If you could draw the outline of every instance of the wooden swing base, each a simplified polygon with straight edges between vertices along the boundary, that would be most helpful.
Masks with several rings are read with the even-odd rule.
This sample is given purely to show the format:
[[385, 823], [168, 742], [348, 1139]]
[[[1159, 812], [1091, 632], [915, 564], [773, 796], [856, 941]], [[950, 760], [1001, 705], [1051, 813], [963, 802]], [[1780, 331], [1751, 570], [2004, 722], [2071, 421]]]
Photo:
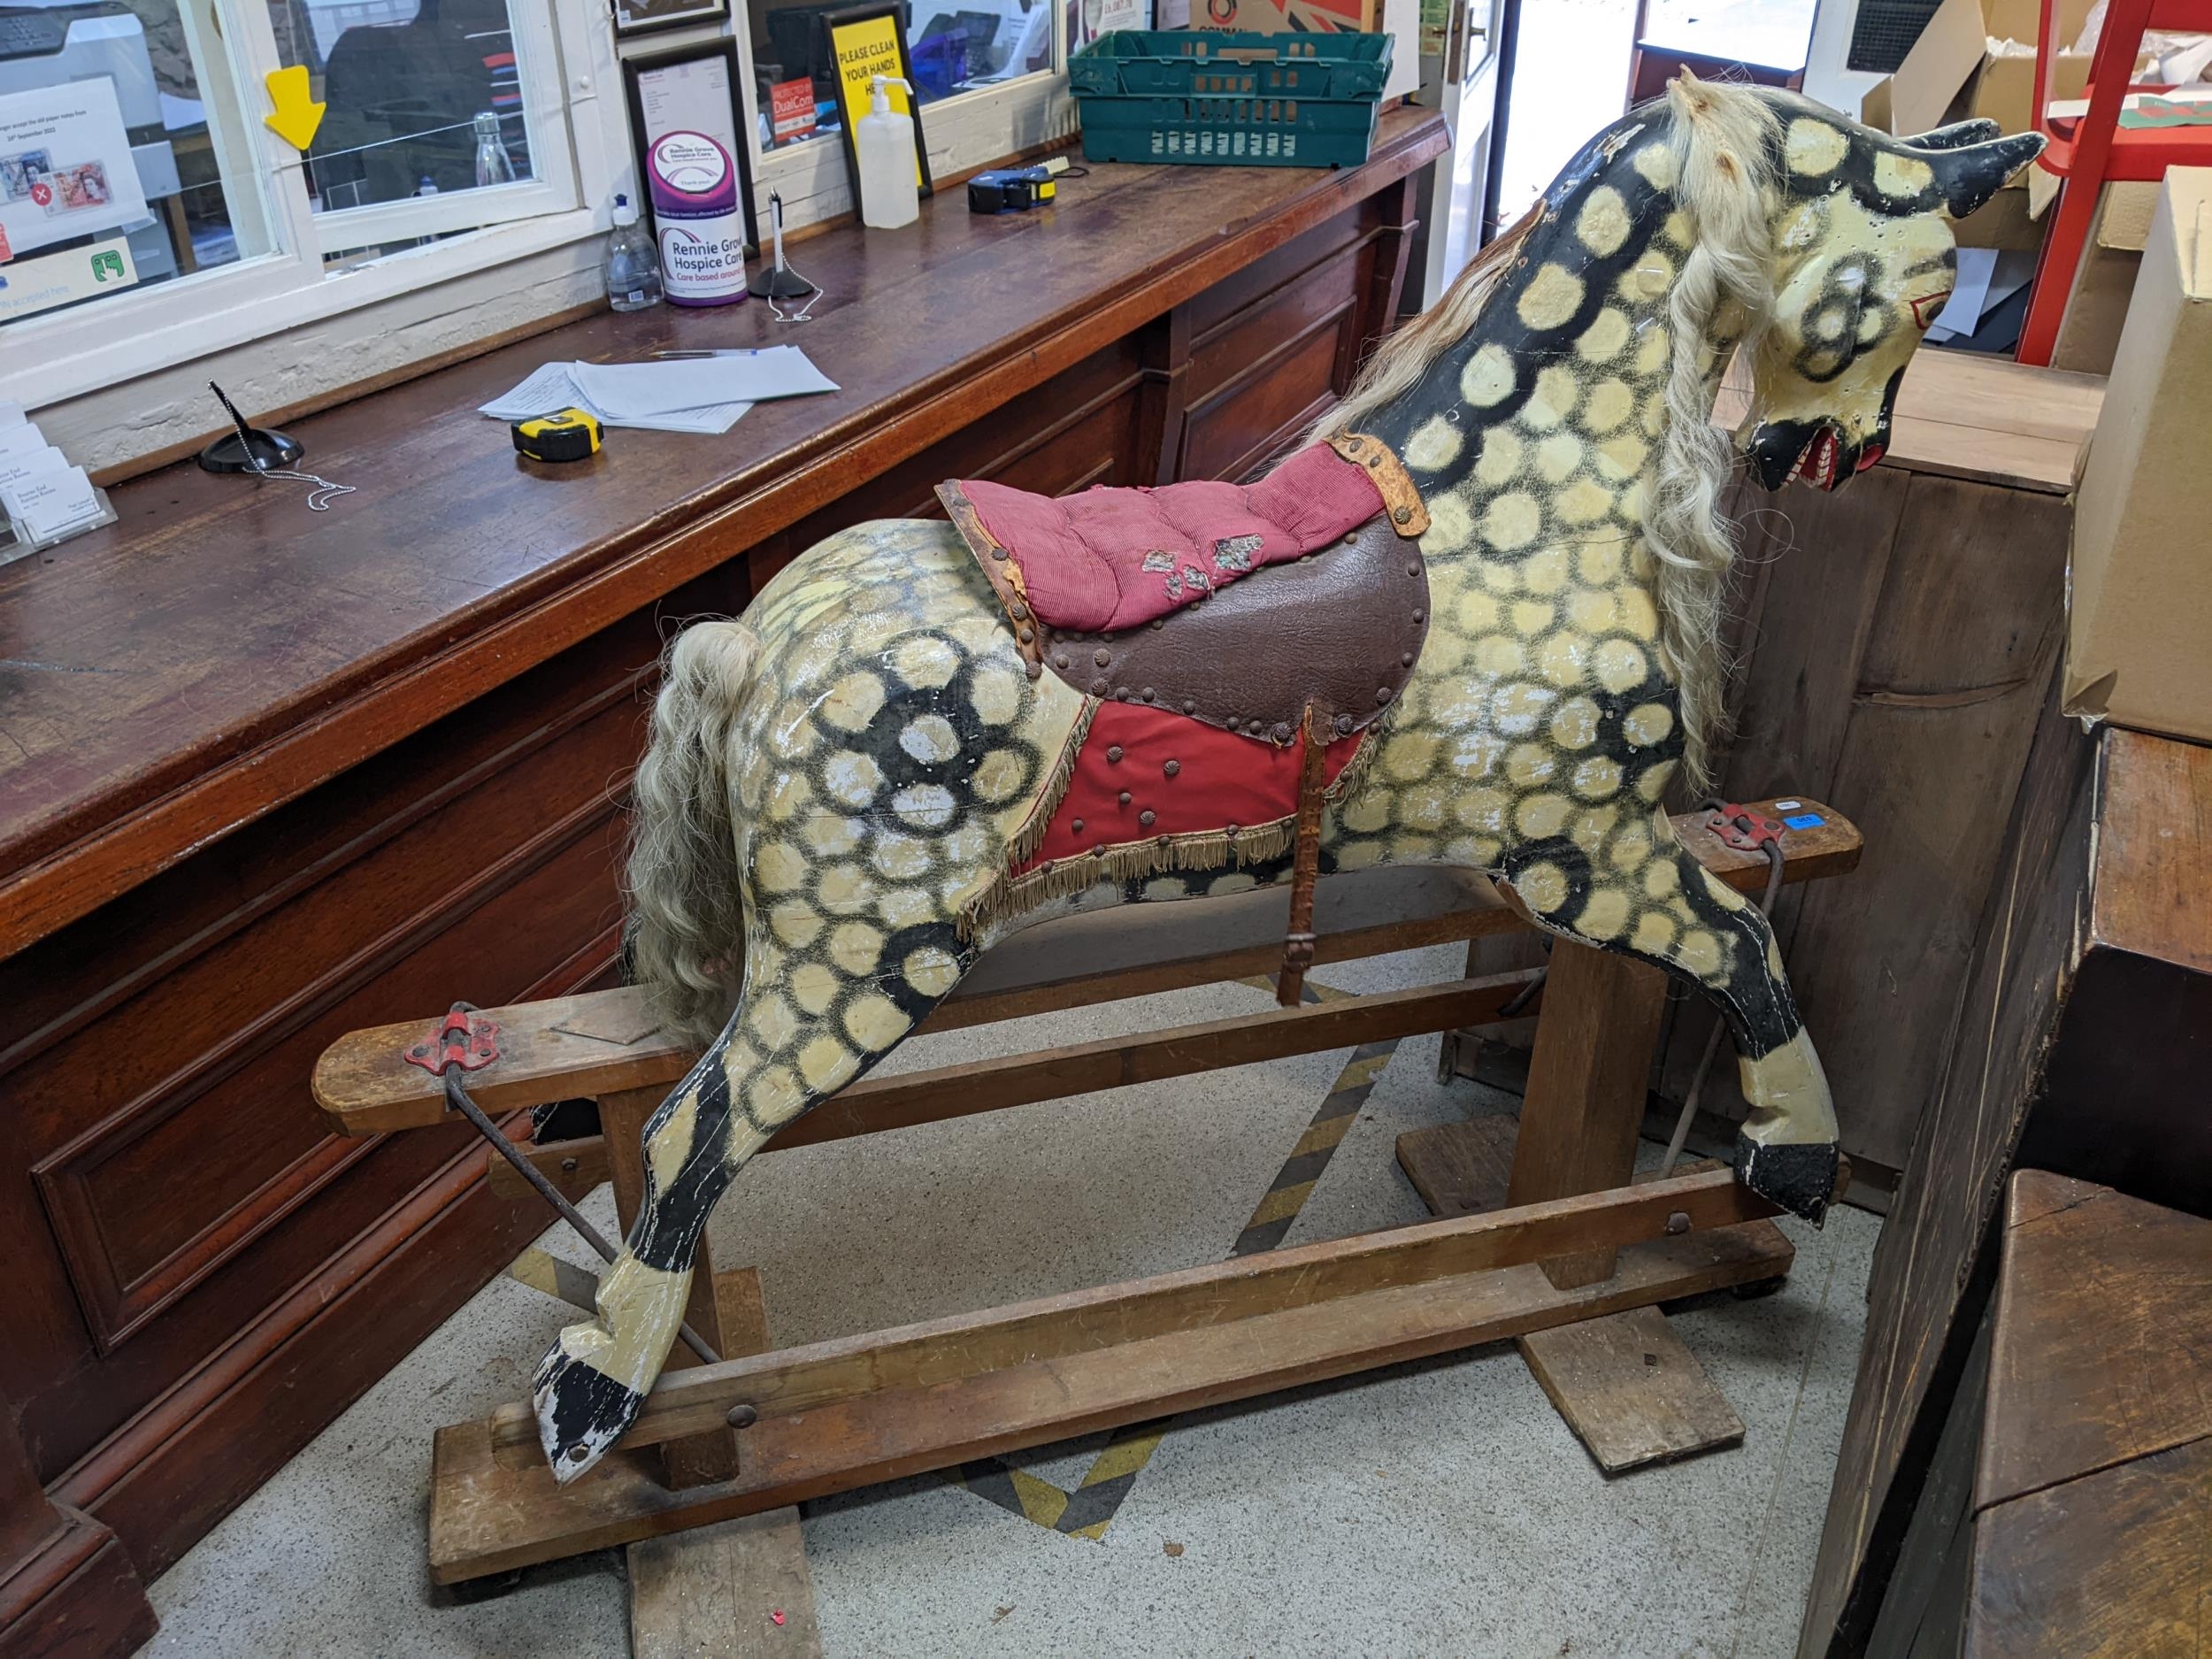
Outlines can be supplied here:
[[[1604, 1330], [1603, 1321], [1703, 1292], [1779, 1279], [1793, 1256], [1771, 1206], [1709, 1164], [1642, 1183], [1631, 1173], [1667, 982], [1655, 968], [1563, 941], [1553, 951], [1504, 1206], [872, 1333], [764, 1353], [752, 1271], [715, 1273], [703, 1248], [687, 1317], [725, 1360], [700, 1365], [680, 1346], [624, 1444], [569, 1487], [554, 1481], [526, 1403], [436, 1433], [430, 1527], [431, 1573], [446, 1584], [792, 1505], [803, 1500], [1504, 1338]], [[769, 1151], [1275, 1057], [1487, 1023], [1530, 986], [1525, 972], [1481, 977], [864, 1081], [786, 1130]], [[572, 1198], [610, 1179], [626, 1229], [643, 1189], [638, 1131], [695, 1055], [658, 1035], [636, 992], [619, 989], [486, 1011], [499, 1026], [500, 1059], [466, 1080], [488, 1112], [591, 1095], [601, 1104], [603, 1135], [526, 1149]], [[1636, 1441], [1671, 1456], [1741, 1437], [1679, 1420], [1678, 1386], [1648, 1351], [1610, 1371], [1600, 1340], [1536, 1366], [1548, 1393], [1609, 1468], [1597, 1422], [1637, 1417], [1640, 1390], [1652, 1395]], [[346, 1133], [365, 1134], [451, 1122], [438, 1080], [401, 1058], [426, 1024], [352, 1033], [325, 1053], [316, 1072], [316, 1098]], [[1236, 949], [950, 998], [922, 1029], [941, 1030], [1266, 972], [1280, 947]], [[1525, 928], [1511, 909], [1474, 907], [1318, 933], [1315, 960], [1323, 964]], [[1785, 836], [1786, 880], [1846, 872], [1861, 849], [1856, 829], [1826, 807], [1803, 801], [1791, 809], [1820, 822]], [[1694, 813], [1675, 820], [1680, 837], [1715, 873], [1747, 890], [1764, 881], [1765, 857], [1726, 847]], [[1400, 1151], [1432, 1204], [1448, 1182]], [[518, 1173], [490, 1158], [495, 1187], [526, 1192]]]

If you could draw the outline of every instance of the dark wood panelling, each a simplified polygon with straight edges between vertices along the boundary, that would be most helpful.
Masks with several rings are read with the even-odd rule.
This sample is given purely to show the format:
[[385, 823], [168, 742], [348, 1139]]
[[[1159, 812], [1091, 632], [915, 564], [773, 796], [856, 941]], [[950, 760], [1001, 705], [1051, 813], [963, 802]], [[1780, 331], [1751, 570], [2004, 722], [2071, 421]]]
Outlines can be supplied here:
[[[1924, 1118], [1872, 1265], [1866, 1333], [1801, 1639], [1802, 1659], [1852, 1659], [1866, 1651], [1920, 1506], [1995, 1279], [2001, 1194], [2008, 1172], [2024, 1161], [2088, 1181], [2128, 1180], [2139, 1197], [2200, 1215], [2212, 1210], [2204, 1172], [2212, 1152], [2207, 1079], [2212, 1058], [2212, 749], [2108, 727], [2092, 738], [2061, 711], [2052, 687], [1976, 934], [1947, 1066]], [[2082, 1423], [2112, 1416], [2110, 1404], [2075, 1411]]]
[[[1405, 171], [1431, 140], [1415, 120], [1399, 159], [1300, 186], [1173, 258], [1109, 259], [1021, 224], [957, 226], [944, 288], [902, 265], [878, 311], [844, 311], [829, 349], [873, 353], [857, 382], [883, 411], [701, 494], [692, 472], [712, 446], [654, 434], [618, 434], [620, 457], [553, 480], [518, 472], [529, 511], [455, 493], [500, 495], [478, 455], [426, 462], [351, 530], [342, 571], [297, 513], [255, 530], [255, 552], [337, 585], [303, 636], [251, 670], [257, 697], [318, 651], [323, 678], [289, 718], [331, 738], [304, 749], [243, 718], [196, 757], [168, 754], [123, 792], [136, 800], [198, 770], [214, 794], [165, 798], [231, 802], [221, 833], [185, 854], [160, 844], [99, 909], [50, 926], [116, 872], [100, 861], [149, 827], [116, 827], [0, 968], [5, 1180], [0, 1180], [0, 1258], [9, 1262], [12, 1331], [0, 1366], [31, 1471], [111, 1571], [157, 1573], [494, 1274], [543, 1223], [536, 1206], [493, 1197], [465, 1126], [352, 1142], [326, 1136], [306, 1087], [315, 1055], [346, 1029], [430, 1016], [457, 997], [491, 1005], [608, 982], [618, 948], [620, 817], [663, 637], [678, 618], [733, 612], [798, 550], [859, 520], [935, 513], [933, 486], [947, 477], [995, 477], [1044, 494], [1241, 470], [1286, 441], [1347, 381], [1379, 296], [1394, 296]], [[998, 303], [1009, 280], [1063, 296], [1062, 309], [971, 379], [933, 383], [949, 293], [964, 315]], [[459, 396], [452, 375], [506, 376], [498, 356], [321, 417], [334, 474], [357, 435]], [[486, 608], [500, 557], [449, 541], [515, 535], [595, 551], [587, 567], [543, 557]], [[394, 665], [352, 635], [401, 580], [428, 616]], [[602, 319], [529, 355], [610, 355], [592, 342], [634, 324]], [[826, 417], [764, 404], [737, 432], [748, 442]], [[1110, 242], [1140, 234], [1102, 192], [1084, 203], [1082, 221]], [[426, 541], [377, 537], [403, 507], [434, 526]], [[26, 656], [53, 661], [35, 607], [19, 638]], [[40, 1547], [0, 1531], [0, 1574]], [[219, 752], [235, 741], [273, 758], [265, 773]], [[868, 249], [856, 234], [843, 258], [855, 293]], [[1206, 196], [1240, 180], [1180, 179], [1170, 188]], [[175, 694], [219, 698], [219, 672]], [[210, 485], [182, 477], [187, 517]], [[224, 534], [249, 534], [230, 496]]]
[[[1717, 794], [1744, 801], [1795, 791], [1836, 802], [1865, 832], [1868, 853], [1851, 881], [1826, 893], [1785, 893], [1775, 922], [1798, 1000], [1835, 1092], [1847, 1152], [1892, 1170], [1901, 1167], [1940, 1078], [1977, 921], [1997, 870], [2003, 828], [2017, 793], [2045, 692], [2058, 671], [2070, 507], [2047, 494], [1877, 466], [1833, 495], [1793, 487], [1776, 495], [1746, 486], [1732, 495], [1748, 575], [1733, 623], [1738, 668], [1731, 693], [1733, 732], [1719, 764]], [[1702, 1002], [1677, 1009], [1663, 1065], [1663, 1089], [1678, 1101], [1705, 1044], [1712, 1014]], [[1737, 1118], [1746, 1110], [1729, 1064], [1709, 1076], [1701, 1106]]]
[[1384, 214], [1383, 198], [1379, 196], [1362, 204], [1357, 211], [1340, 215], [1291, 240], [1193, 298], [1186, 306], [1194, 342], [1200, 342], [1247, 311], [1256, 301], [1301, 282], [1308, 273], [1372, 236]]
[[1335, 376], [1344, 339], [1355, 322], [1348, 299], [1311, 327], [1256, 363], [1212, 397], [1193, 404], [1187, 416], [1182, 471], [1185, 476], [1240, 479], [1250, 474], [1342, 390]]
[[0, 1659], [77, 1659], [81, 1655], [128, 1653], [152, 1635], [156, 1623], [142, 1580], [119, 1540], [91, 1519], [49, 1499], [15, 1431], [5, 1401], [0, 1401]]

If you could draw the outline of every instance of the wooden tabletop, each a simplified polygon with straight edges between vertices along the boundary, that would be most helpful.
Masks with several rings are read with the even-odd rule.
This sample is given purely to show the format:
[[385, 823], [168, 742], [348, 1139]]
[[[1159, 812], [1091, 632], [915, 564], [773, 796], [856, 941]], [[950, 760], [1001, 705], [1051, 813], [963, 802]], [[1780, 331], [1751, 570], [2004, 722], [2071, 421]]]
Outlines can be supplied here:
[[[209, 475], [183, 462], [113, 488], [119, 523], [0, 570], [0, 955], [15, 950], [723, 561], [1425, 164], [1448, 143], [1435, 113], [1407, 108], [1385, 115], [1369, 163], [1351, 170], [1102, 166], [1064, 184], [1056, 207], [1000, 219], [969, 214], [960, 189], [936, 196], [913, 230], [868, 234], [847, 227], [804, 242], [800, 263], [824, 291], [807, 326], [777, 326], [759, 302], [719, 311], [600, 314], [291, 424], [311, 470], [357, 489], [325, 514], [308, 511], [303, 487]], [[800, 342], [841, 392], [759, 405], [723, 438], [620, 430], [590, 462], [544, 467], [514, 455], [504, 426], [474, 412], [547, 360], [631, 361], [659, 347], [741, 346]]]

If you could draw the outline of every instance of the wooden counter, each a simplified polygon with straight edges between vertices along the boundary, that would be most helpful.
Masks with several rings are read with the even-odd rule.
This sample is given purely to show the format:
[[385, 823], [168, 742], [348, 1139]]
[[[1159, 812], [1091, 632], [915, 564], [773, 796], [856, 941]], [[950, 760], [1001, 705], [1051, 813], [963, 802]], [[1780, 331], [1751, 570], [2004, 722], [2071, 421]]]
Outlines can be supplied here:
[[[358, 491], [311, 515], [300, 488], [170, 467], [115, 488], [118, 525], [0, 571], [0, 1235], [12, 1320], [0, 1383], [30, 1466], [58, 1510], [111, 1531], [141, 1575], [155, 1574], [510, 1259], [543, 1217], [488, 1194], [465, 1131], [348, 1142], [328, 1137], [305, 1087], [312, 1056], [340, 1033], [471, 1000], [491, 1005], [602, 984], [617, 949], [618, 816], [662, 633], [674, 617], [736, 610], [792, 553], [852, 521], [934, 512], [931, 487], [945, 476], [994, 476], [1043, 492], [1248, 472], [1340, 391], [1397, 305], [1416, 171], [1445, 146], [1440, 119], [1407, 110], [1386, 116], [1370, 163], [1348, 171], [1097, 167], [1033, 215], [978, 219], [948, 191], [910, 232], [833, 231], [795, 250], [825, 295], [808, 326], [777, 327], [757, 301], [725, 311], [600, 315], [293, 424], [311, 469]], [[616, 430], [593, 462], [554, 469], [521, 461], [476, 407], [549, 359], [635, 360], [655, 347], [775, 343], [801, 342], [842, 392], [759, 406], [721, 439]], [[0, 1562], [16, 1588], [43, 1545]]]

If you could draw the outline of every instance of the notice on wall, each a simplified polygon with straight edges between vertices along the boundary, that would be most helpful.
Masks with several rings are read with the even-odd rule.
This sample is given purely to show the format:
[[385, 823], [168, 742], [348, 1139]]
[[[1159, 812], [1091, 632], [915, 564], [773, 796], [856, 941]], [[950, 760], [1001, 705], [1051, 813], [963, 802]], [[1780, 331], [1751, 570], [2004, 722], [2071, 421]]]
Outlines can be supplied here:
[[147, 218], [149, 211], [111, 80], [102, 77], [0, 96], [0, 234], [12, 258], [69, 239], [120, 228]]
[[0, 322], [4, 322], [135, 285], [140, 279], [127, 239], [118, 236], [84, 246], [38, 256], [0, 267]]
[[[871, 112], [872, 102], [872, 80], [878, 73], [910, 82], [911, 77], [900, 32], [900, 15], [888, 8], [882, 14], [830, 25], [830, 41], [837, 73], [841, 113], [849, 138], [858, 122]], [[893, 111], [912, 115], [912, 105], [903, 87], [895, 85], [886, 88], [887, 104]], [[922, 164], [921, 147], [918, 142], [916, 161], [917, 187], [926, 195], [930, 182]]]
[[772, 142], [780, 147], [813, 135], [818, 127], [818, 106], [810, 77], [803, 76], [773, 84], [769, 89], [772, 117]]
[[673, 304], [708, 306], [742, 302], [748, 296], [745, 260], [748, 250], [749, 180], [745, 175], [733, 78], [734, 50], [638, 68], [634, 81], [644, 144], [641, 158], [655, 220], [666, 298]]

